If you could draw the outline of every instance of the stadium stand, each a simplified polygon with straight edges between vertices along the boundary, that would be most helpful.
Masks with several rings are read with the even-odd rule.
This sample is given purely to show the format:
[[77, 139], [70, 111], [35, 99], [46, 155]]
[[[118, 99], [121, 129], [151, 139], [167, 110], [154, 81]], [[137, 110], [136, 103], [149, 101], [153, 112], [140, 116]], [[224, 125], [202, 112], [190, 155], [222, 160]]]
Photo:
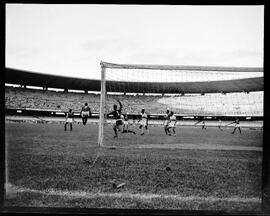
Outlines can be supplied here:
[[[168, 107], [175, 110], [176, 114], [185, 115], [224, 115], [263, 116], [263, 92], [253, 92], [249, 93], [207, 94], [204, 95], [164, 96], [125, 95], [124, 97], [120, 95], [108, 95], [107, 99], [107, 110], [112, 109], [112, 105], [116, 103], [116, 99], [120, 99], [123, 104], [125, 113], [139, 113], [144, 108], [153, 114], [163, 114]], [[87, 102], [90, 106], [93, 112], [99, 112], [100, 95], [96, 94], [89, 94], [68, 92], [68, 93], [63, 92], [47, 91], [24, 88], [5, 87], [5, 107], [8, 109], [35, 109], [61, 111], [65, 112], [71, 107], [75, 112], [79, 112], [84, 103]]]

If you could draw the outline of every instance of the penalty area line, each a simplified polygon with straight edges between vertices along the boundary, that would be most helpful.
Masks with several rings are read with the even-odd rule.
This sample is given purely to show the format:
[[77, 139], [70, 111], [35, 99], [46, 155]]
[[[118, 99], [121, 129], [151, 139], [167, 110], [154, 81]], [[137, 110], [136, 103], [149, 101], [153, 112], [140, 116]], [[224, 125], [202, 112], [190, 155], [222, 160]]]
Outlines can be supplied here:
[[151, 193], [145, 194], [119, 193], [94, 193], [82, 191], [77, 191], [59, 190], [53, 189], [43, 190], [39, 190], [22, 187], [17, 186], [9, 184], [9, 190], [7, 191], [11, 191], [14, 193], [22, 193], [26, 192], [31, 193], [36, 193], [44, 195], [49, 195], [64, 196], [70, 198], [82, 198], [89, 199], [101, 197], [119, 198], [124, 199], [122, 198], [138, 199], [142, 200], [157, 199], [172, 199], [176, 201], [185, 202], [193, 201], [210, 202], [231, 202], [252, 203], [261, 203], [262, 199], [258, 197], [253, 197], [249, 198], [241, 197], [236, 196], [223, 198], [211, 196], [207, 197], [193, 196], [185, 196], [175, 195], [169, 194], [171, 195], [149, 194]]

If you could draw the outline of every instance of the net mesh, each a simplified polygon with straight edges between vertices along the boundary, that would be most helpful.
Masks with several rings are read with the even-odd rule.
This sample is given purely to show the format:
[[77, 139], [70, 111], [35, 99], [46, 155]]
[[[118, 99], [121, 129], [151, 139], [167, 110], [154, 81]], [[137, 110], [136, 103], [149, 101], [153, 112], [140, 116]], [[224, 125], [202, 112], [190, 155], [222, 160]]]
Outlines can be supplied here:
[[[106, 67], [105, 77], [106, 83], [105, 87], [106, 91], [105, 100], [105, 114], [112, 112], [114, 104], [119, 108], [118, 99], [123, 107], [121, 111], [123, 115], [127, 115], [129, 130], [137, 133], [148, 132], [152, 125], [158, 125], [163, 127], [167, 109], [173, 112], [180, 117], [187, 116], [252, 116], [263, 116], [263, 87], [260, 79], [263, 78], [263, 72], [256, 69], [243, 69], [243, 70], [231, 68], [227, 70], [223, 68], [190, 68], [160, 67], [137, 67], [122, 66], [112, 67]], [[120, 142], [116, 139], [112, 139], [115, 135], [113, 127], [116, 121], [112, 116], [105, 115], [104, 134], [104, 141], [105, 145], [124, 145], [130, 142], [127, 137], [133, 136], [132, 132], [128, 133], [122, 135], [122, 139], [128, 139]], [[143, 108], [148, 116], [148, 121], [149, 125], [148, 130], [141, 131], [139, 117]], [[132, 143], [146, 142], [134, 137]], [[217, 89], [231, 89], [232, 92], [226, 93], [219, 90]], [[246, 92], [246, 86], [251, 89], [255, 87], [256, 91]], [[123, 131], [117, 129], [119, 136]], [[189, 89], [193, 89], [194, 93], [189, 93]], [[151, 143], [151, 138], [146, 141]]]

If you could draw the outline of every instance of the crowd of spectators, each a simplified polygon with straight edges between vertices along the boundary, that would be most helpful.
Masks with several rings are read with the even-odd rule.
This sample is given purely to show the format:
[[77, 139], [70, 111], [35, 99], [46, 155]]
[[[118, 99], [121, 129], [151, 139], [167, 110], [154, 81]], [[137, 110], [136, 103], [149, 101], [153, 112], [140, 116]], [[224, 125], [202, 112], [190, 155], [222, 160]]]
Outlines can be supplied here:
[[[248, 94], [244, 93], [227, 94], [203, 95], [168, 96], [164, 96], [124, 95], [106, 95], [106, 110], [108, 111], [112, 109], [113, 104], [117, 104], [116, 99], [119, 99], [123, 105], [123, 111], [126, 113], [140, 113], [141, 109], [144, 109], [153, 114], [164, 114], [165, 110], [168, 108], [174, 109], [176, 114], [194, 115], [198, 115], [202, 114], [207, 115], [221, 115], [219, 114], [231, 115], [235, 114], [256, 115], [263, 116], [263, 92], [253, 93]], [[86, 101], [91, 108], [92, 112], [97, 113], [99, 112], [100, 102], [100, 95], [91, 93], [83, 93], [47, 91], [24, 88], [5, 87], [5, 107], [11, 109], [31, 109], [52, 110], [65, 112], [71, 108], [75, 112], [79, 112]]]

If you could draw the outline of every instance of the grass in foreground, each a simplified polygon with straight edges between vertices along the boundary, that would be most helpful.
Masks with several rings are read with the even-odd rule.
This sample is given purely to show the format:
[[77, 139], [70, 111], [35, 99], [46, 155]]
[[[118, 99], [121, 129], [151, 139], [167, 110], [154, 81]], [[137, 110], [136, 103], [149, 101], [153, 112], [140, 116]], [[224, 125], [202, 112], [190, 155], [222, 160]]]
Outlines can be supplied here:
[[[177, 195], [184, 197], [209, 197], [228, 198], [232, 197], [249, 198], [260, 197], [261, 183], [261, 152], [245, 151], [182, 150], [160, 149], [141, 149], [135, 148], [113, 149], [105, 149], [92, 167], [97, 151], [96, 145], [97, 131], [97, 126], [91, 125], [84, 127], [78, 124], [72, 132], [64, 132], [62, 126], [58, 124], [24, 124], [6, 124], [6, 133], [8, 148], [8, 160], [9, 182], [17, 186], [39, 190], [52, 189], [56, 190], [83, 191], [94, 193], [115, 193]], [[191, 201], [181, 202], [170, 199], [155, 198], [150, 201], [140, 199], [99, 197], [90, 199], [86, 198], [75, 198], [22, 192], [15, 198], [7, 200], [6, 205], [35, 206], [47, 206], [70, 207], [135, 208], [158, 208], [211, 209], [216, 208], [231, 209], [245, 209], [248, 205], [258, 209], [259, 203], [248, 203], [219, 201], [213, 202]], [[136, 135], [136, 139], [125, 136], [115, 141], [119, 145], [134, 145], [144, 143], [162, 142], [176, 143], [182, 140], [199, 143], [203, 140], [198, 137], [203, 132], [196, 129], [192, 132], [183, 128], [179, 137], [166, 137], [159, 134], [160, 128], [151, 128], [154, 135], [142, 137]], [[221, 143], [236, 141], [238, 136], [238, 145], [250, 145], [260, 146], [262, 132], [244, 130], [245, 136], [238, 135], [234, 136], [224, 134], [219, 138]], [[206, 143], [218, 141], [217, 134], [221, 132], [213, 129], [206, 131], [209, 135], [204, 137]], [[126, 183], [124, 187], [117, 190], [112, 187], [113, 182], [118, 183]], [[166, 171], [165, 167], [170, 167], [171, 171]], [[193, 134], [189, 140], [189, 134]], [[227, 141], [223, 140], [226, 135]]]

